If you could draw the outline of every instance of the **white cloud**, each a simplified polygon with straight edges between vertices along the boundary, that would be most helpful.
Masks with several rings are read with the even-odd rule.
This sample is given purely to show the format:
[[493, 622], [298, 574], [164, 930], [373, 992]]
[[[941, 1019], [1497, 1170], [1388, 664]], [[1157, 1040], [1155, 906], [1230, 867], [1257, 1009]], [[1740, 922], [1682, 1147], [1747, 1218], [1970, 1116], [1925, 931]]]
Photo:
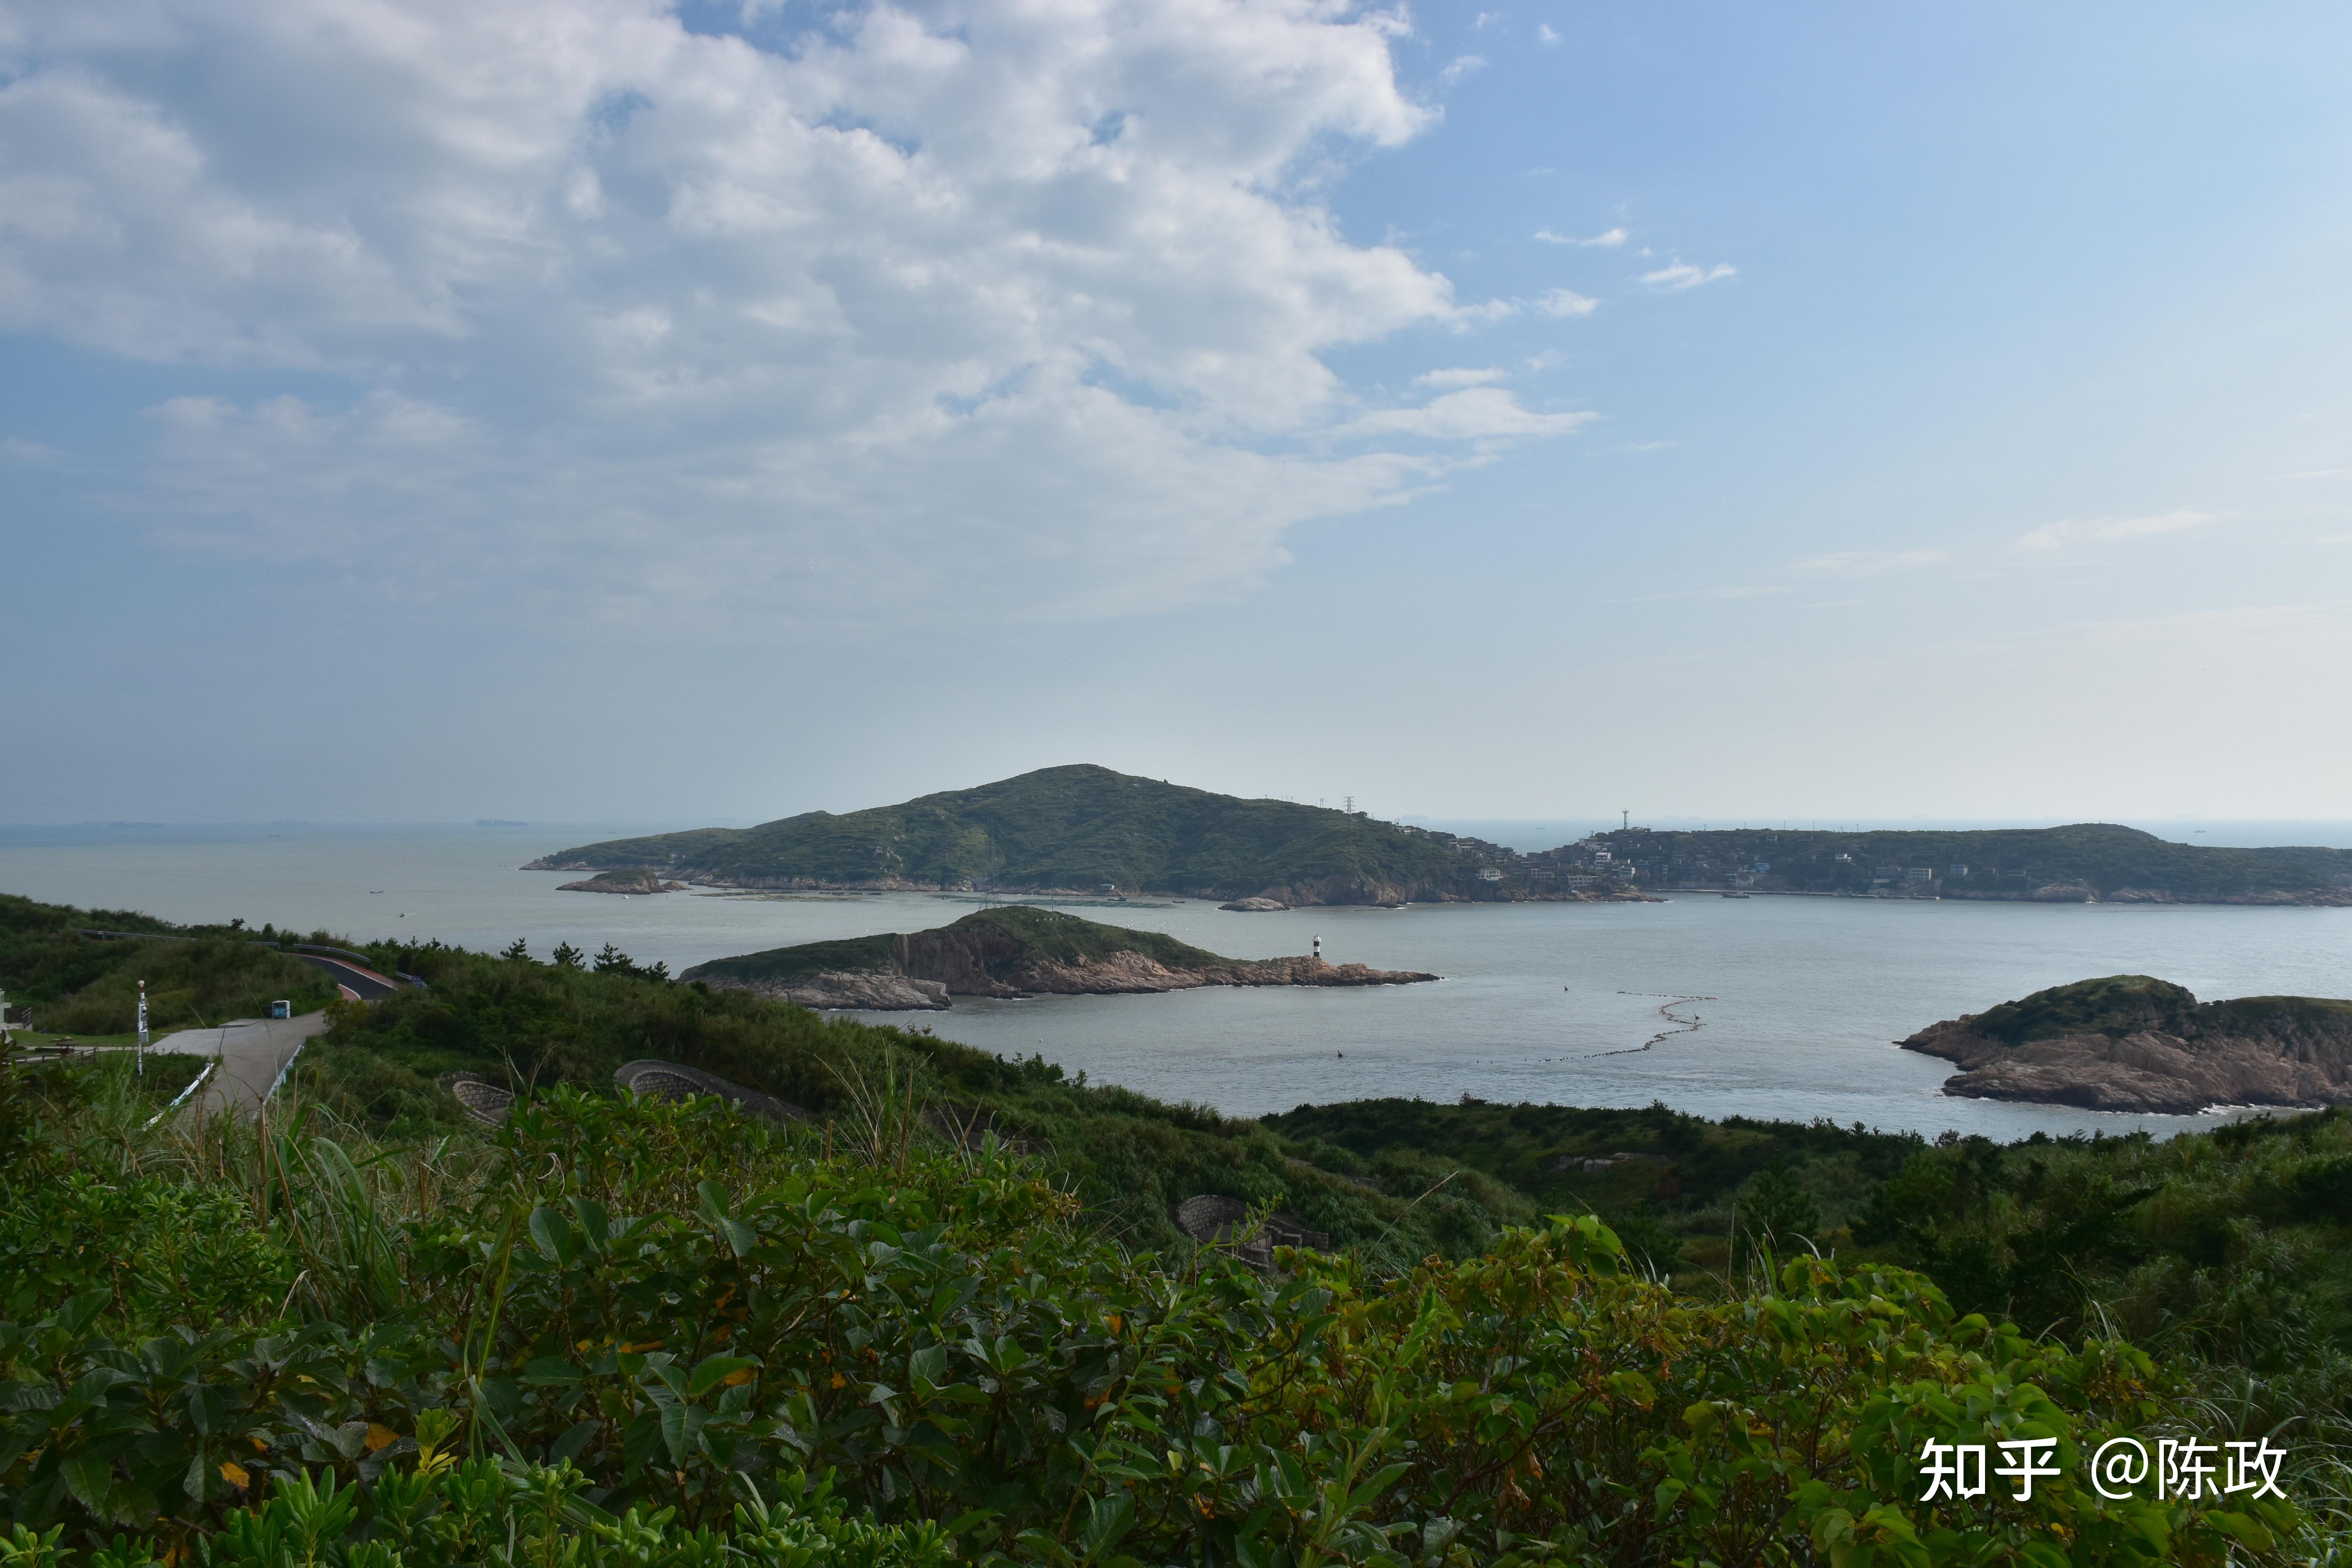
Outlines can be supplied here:
[[1487, 325], [1515, 315], [1519, 308], [1515, 301], [1496, 299], [1485, 301], [1478, 304], [1456, 307], [1452, 312], [1451, 320], [1457, 331], [1479, 325]]
[[1465, 55], [1450, 61], [1440, 72], [1439, 82], [1442, 89], [1450, 89], [1468, 76], [1485, 68], [1488, 62], [1481, 56]]
[[1565, 289], [1553, 289], [1537, 300], [1537, 308], [1544, 314], [1559, 318], [1582, 317], [1593, 313], [1599, 304], [1597, 300]]
[[1738, 584], [1703, 588], [1668, 591], [1621, 601], [1627, 603], [1650, 603], [1688, 599], [1735, 600], [1785, 595], [1798, 592], [1794, 586], [1786, 584]]
[[56, 461], [61, 455], [57, 449], [40, 442], [15, 437], [0, 438], [0, 459], [24, 466], [42, 466]]
[[1393, 247], [1351, 244], [1315, 194], [1337, 150], [1395, 147], [1432, 122], [1395, 81], [1395, 18], [1303, 0], [869, 0], [793, 38], [789, 55], [685, 28], [665, 0], [290, 0], [252, 7], [160, 0], [125, 10], [0, 2], [0, 325], [124, 357], [302, 377], [303, 397], [179, 400], [162, 408], [144, 505], [205, 546], [392, 574], [407, 592], [471, 582], [488, 592], [805, 618], [847, 605], [989, 601], [994, 614], [1099, 615], [1231, 590], [1281, 564], [1286, 528], [1408, 498], [1443, 467], [1444, 455], [1332, 454], [1327, 437], [1386, 433], [1471, 444], [1567, 432], [1580, 416], [1530, 414], [1501, 391], [1366, 418], [1326, 355], [1413, 326], [1465, 327], [1510, 312], [1508, 301], [1463, 306], [1447, 280]]
[[1508, 373], [1495, 367], [1476, 368], [1463, 367], [1436, 370], [1425, 373], [1414, 378], [1416, 384], [1439, 387], [1456, 387], [1485, 384], [1507, 379]]
[[1562, 36], [1546, 24], [1539, 24], [1537, 30], [1538, 38], [1546, 47], [1556, 47], [1562, 41]]
[[1489, 442], [1507, 439], [1568, 435], [1599, 416], [1588, 411], [1547, 415], [1524, 408], [1508, 390], [1483, 385], [1441, 395], [1422, 408], [1379, 410], [1361, 416], [1349, 427], [1354, 433], [1370, 436], [1400, 435], [1447, 440]]
[[1916, 549], [1905, 551], [1853, 551], [1833, 552], [1796, 563], [1793, 571], [1846, 578], [1868, 577], [1944, 563], [1951, 558], [1941, 549]]
[[2019, 547], [2032, 551], [2053, 552], [2085, 542], [2106, 542], [2183, 531], [2221, 520], [2221, 513], [2195, 510], [2176, 510], [2170, 512], [2136, 517], [2084, 521], [2065, 521], [2046, 524], [2020, 537]]
[[1666, 291], [1685, 290], [1736, 275], [1737, 268], [1728, 263], [1719, 263], [1708, 268], [1678, 261], [1669, 266], [1643, 274], [1639, 280], [1652, 288]]
[[1533, 237], [1537, 240], [1559, 246], [1612, 247], [1623, 246], [1629, 237], [1629, 231], [1620, 226], [1589, 237], [1560, 235], [1548, 228], [1538, 230]]
[[1501, 20], [1501, 12], [1482, 11], [1476, 14], [1473, 26], [1474, 31], [1481, 31], [1490, 25]]

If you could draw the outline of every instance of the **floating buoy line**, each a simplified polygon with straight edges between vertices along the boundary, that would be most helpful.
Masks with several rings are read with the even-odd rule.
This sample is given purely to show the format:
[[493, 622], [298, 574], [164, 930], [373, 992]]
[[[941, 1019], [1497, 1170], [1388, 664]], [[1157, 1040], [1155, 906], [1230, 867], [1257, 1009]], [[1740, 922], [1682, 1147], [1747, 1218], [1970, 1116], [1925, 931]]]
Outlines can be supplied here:
[[1662, 1030], [1640, 1046], [1591, 1054], [1587, 1058], [1645, 1052], [1664, 1040], [1679, 1034], [1695, 1032], [1703, 1026], [1700, 1017], [1694, 1010], [1686, 1018], [1672, 1010], [1676, 1006], [1700, 1002], [1711, 1002], [1719, 998], [1712, 995], [1656, 994], [1619, 991], [1617, 994], [1663, 998], [1658, 1013], [1676, 1026]]

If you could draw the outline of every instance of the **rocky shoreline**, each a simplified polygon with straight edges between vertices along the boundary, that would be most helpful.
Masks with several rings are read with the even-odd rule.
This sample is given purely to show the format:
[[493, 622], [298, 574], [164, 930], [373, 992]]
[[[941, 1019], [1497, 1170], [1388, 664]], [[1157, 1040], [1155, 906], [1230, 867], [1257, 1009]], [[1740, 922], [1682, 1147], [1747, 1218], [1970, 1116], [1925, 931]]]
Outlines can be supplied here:
[[1041, 994], [1124, 994], [1164, 993], [1206, 986], [1311, 986], [1341, 987], [1427, 983], [1442, 978], [1433, 973], [1376, 970], [1356, 963], [1336, 965], [1306, 956], [1193, 969], [1169, 968], [1138, 953], [1121, 952], [1100, 959], [1062, 963], [1045, 962], [1019, 966], [1009, 980], [974, 980], [952, 985], [947, 981], [896, 973], [824, 973], [797, 983], [713, 979], [714, 986], [741, 989], [816, 1009], [877, 1011], [947, 1010], [954, 995], [1017, 999]]
[[[1541, 891], [1508, 887], [1487, 898], [1369, 883], [1276, 889], [1239, 900], [1218, 889], [1125, 889], [1109, 895], [1100, 887], [1034, 887], [995, 889], [996, 893], [1010, 900], [1070, 900], [1096, 903], [1120, 897], [1218, 900], [1220, 909], [1244, 912], [1328, 907], [1402, 908], [1413, 903], [1611, 903], [1666, 901], [1662, 894], [1633, 889]], [[898, 878], [835, 880], [810, 878], [727, 878], [687, 870], [667, 872], [685, 880], [662, 882], [661, 890], [707, 889], [750, 892], [900, 893], [972, 893], [973, 889]], [[520, 866], [526, 871], [590, 871], [595, 868], [586, 861], [549, 857]], [[647, 891], [656, 889], [596, 886], [604, 876], [559, 885], [559, 890]]]
[[1664, 895], [1631, 889], [1599, 891], [1586, 889], [1555, 892], [1512, 889], [1490, 900], [1474, 900], [1457, 896], [1402, 898], [1328, 899], [1297, 896], [1287, 889], [1220, 903], [1219, 910], [1234, 912], [1276, 912], [1303, 909], [1339, 907], [1366, 907], [1401, 909], [1416, 902], [1459, 903], [1612, 903], [1667, 901]]
[[603, 872], [585, 879], [559, 885], [558, 889], [626, 896], [650, 894], [684, 889], [686, 885], [676, 881], [667, 881], [651, 868], [638, 868]]
[[1937, 1023], [1898, 1043], [1902, 1047], [1950, 1061], [1962, 1069], [1942, 1086], [1948, 1095], [2141, 1113], [2193, 1114], [2222, 1106], [2309, 1108], [2352, 1101], [2352, 1003], [2304, 997], [2264, 997], [2201, 1004], [2185, 989], [2144, 976], [2116, 976], [2045, 991], [1997, 1008]]

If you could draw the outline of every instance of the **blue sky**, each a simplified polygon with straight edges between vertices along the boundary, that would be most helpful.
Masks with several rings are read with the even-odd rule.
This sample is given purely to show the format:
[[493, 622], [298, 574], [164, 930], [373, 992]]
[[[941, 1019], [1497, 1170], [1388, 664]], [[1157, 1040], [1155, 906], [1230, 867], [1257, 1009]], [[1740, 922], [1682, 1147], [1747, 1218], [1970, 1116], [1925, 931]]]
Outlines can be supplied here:
[[140, 5], [95, 13], [0, 2], [0, 651], [12, 673], [0, 819], [751, 818], [865, 804], [1078, 759], [1244, 793], [1359, 799], [1388, 816], [2041, 818], [2339, 816], [2352, 644], [2352, 110], [2340, 88], [2352, 20], [2341, 8], [1724, 6], [1357, 7], [1181, 0], [670, 7], [620, 0]]

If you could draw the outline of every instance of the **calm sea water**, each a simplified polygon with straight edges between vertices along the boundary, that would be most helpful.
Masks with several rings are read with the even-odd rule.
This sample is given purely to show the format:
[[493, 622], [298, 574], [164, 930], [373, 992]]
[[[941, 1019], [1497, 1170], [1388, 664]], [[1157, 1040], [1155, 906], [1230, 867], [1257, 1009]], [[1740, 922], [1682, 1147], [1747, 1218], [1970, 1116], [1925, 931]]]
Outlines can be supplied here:
[[[1203, 990], [1162, 995], [961, 1002], [949, 1013], [896, 1016], [993, 1052], [1044, 1056], [1099, 1080], [1245, 1115], [1380, 1094], [1631, 1107], [1663, 1100], [1679, 1110], [2018, 1137], [2037, 1131], [2175, 1129], [2215, 1119], [2122, 1116], [1948, 1099], [1937, 1091], [1948, 1068], [1890, 1043], [1929, 1023], [2059, 983], [2125, 971], [2163, 976], [2210, 998], [2267, 994], [2352, 995], [2352, 910], [2023, 906], [1707, 896], [1643, 905], [1432, 906], [1235, 915], [1192, 900], [1079, 910], [1242, 958], [1305, 952], [1318, 933], [1328, 959], [1441, 973], [1441, 984], [1355, 991]], [[691, 893], [626, 899], [555, 891], [562, 876], [516, 869], [551, 849], [659, 825], [607, 824], [544, 829], [15, 830], [0, 836], [0, 890], [87, 906], [135, 909], [176, 921], [244, 919], [363, 936], [429, 936], [487, 951], [522, 936], [541, 957], [563, 940], [593, 952], [606, 942], [676, 970], [709, 958], [822, 938], [937, 926], [968, 910], [970, 903], [921, 894], [760, 900]]]

